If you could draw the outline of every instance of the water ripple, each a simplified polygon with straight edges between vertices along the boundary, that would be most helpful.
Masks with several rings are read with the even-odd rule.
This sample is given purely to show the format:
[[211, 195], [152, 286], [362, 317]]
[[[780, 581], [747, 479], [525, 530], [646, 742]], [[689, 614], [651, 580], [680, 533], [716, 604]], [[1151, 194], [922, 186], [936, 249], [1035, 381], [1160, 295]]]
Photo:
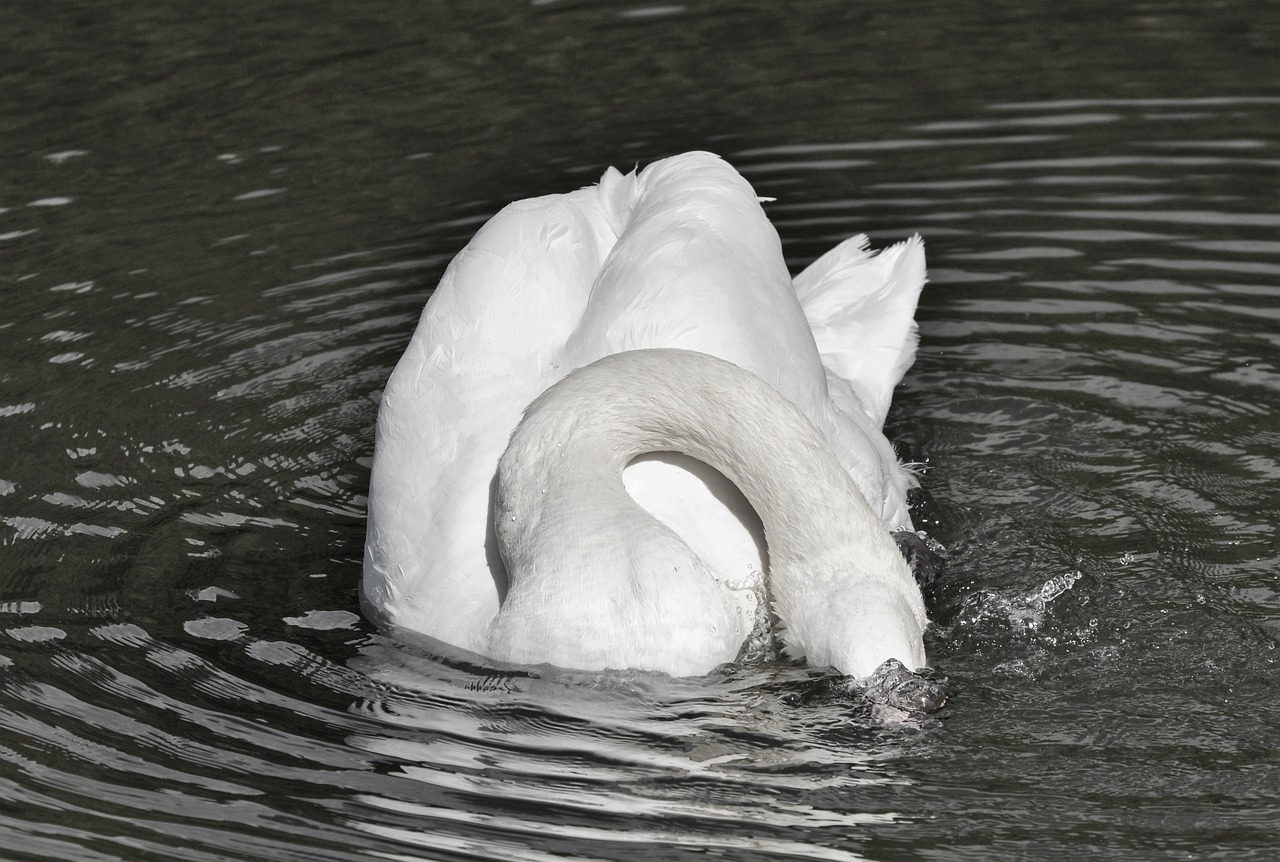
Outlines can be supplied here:
[[[53, 28], [8, 16], [19, 109], [0, 113], [18, 137], [0, 227], [9, 273], [0, 334], [0, 712], [0, 827], [6, 852], [31, 859], [346, 860], [356, 859], [921, 858], [1105, 854], [1266, 857], [1274, 853], [1276, 673], [1280, 632], [1276, 312], [1275, 97], [1248, 97], [1251, 52], [1271, 50], [1257, 10], [1237, 30], [1230, 6], [1216, 11], [1239, 55], [1208, 64], [1203, 19], [1177, 43], [1181, 6], [1123, 19], [1124, 52], [1152, 28], [1178, 53], [1167, 88], [1209, 97], [1025, 100], [1036, 91], [1154, 92], [1123, 63], [1096, 77], [1072, 44], [1105, 54], [1106, 33], [1056, 19], [1051, 27], [972, 27], [970, 6], [924, 19], [859, 15], [859, 51], [835, 51], [830, 3], [775, 14], [766, 40], [724, 40], [755, 9], [636, 6], [625, 23], [591, 3], [542, 3], [547, 15], [477, 13], [474, 33], [424, 17], [349, 16], [320, 24], [220, 10], [216, 22], [142, 6]], [[897, 392], [889, 429], [901, 453], [924, 470], [915, 513], [948, 548], [950, 573], [932, 589], [928, 654], [951, 681], [952, 705], [935, 720], [893, 725], [833, 676], [784, 663], [728, 668], [699, 680], [498, 667], [371, 627], [356, 611], [376, 397], [448, 259], [503, 202], [595, 179], [605, 162], [647, 161], [679, 142], [722, 149], [758, 187], [794, 269], [863, 229], [877, 246], [923, 232], [930, 260], [917, 362]], [[869, 45], [877, 33], [903, 33], [902, 63], [929, 69], [926, 86], [904, 92]], [[1009, 93], [993, 104], [962, 70]], [[1066, 33], [1051, 55], [1042, 33]]]

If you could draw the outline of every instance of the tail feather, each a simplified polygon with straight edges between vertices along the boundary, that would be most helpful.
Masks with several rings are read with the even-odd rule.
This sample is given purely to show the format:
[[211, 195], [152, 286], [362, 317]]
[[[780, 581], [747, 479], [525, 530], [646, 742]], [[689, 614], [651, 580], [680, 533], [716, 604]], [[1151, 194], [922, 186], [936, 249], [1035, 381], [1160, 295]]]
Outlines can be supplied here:
[[868, 249], [868, 238], [861, 234], [842, 243], [819, 258], [793, 280], [825, 367], [851, 384], [870, 418], [881, 426], [889, 407], [893, 390], [914, 361], [918, 334], [914, 318], [918, 297], [926, 279], [923, 241], [918, 235], [873, 255]]

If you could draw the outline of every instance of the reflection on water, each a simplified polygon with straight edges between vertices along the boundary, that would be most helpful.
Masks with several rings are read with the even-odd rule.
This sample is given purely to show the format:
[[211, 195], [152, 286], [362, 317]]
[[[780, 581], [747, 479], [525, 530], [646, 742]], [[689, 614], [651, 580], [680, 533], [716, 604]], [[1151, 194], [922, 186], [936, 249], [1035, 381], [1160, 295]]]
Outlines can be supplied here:
[[[848, 800], [898, 779], [878, 765], [902, 745], [868, 719], [867, 708], [839, 690], [837, 681], [798, 670], [748, 669], [698, 680], [674, 681], [649, 674], [605, 675], [463, 676], [396, 646], [380, 643], [359, 663], [394, 692], [364, 708], [386, 725], [376, 737], [352, 736], [353, 746], [401, 762], [394, 774], [417, 783], [401, 785], [395, 798], [359, 797], [380, 814], [360, 828], [440, 851], [475, 844], [479, 832], [489, 850], [520, 859], [553, 858], [590, 844], [609, 856], [652, 848], [726, 851], [749, 850], [772, 856], [837, 859], [860, 858], [839, 846], [842, 836], [862, 825], [894, 822], [896, 814], [829, 806], [833, 793]], [[769, 786], [769, 806], [761, 808], [760, 785]]]
[[[1229, 4], [1205, 16], [1189, 4], [1155, 3], [1104, 20], [953, 4], [852, 12], [843, 4], [478, 4], [444, 27], [431, 6], [386, 1], [303, 18], [264, 4], [178, 14], [127, 5], [91, 16], [23, 3], [0, 23], [12, 56], [0, 93], [0, 286], [0, 855], [7, 859], [668, 859], [689, 857], [875, 859], [1269, 857], [1280, 812], [1275, 681], [1280, 613], [1277, 279], [1275, 16], [1253, 4]], [[897, 395], [889, 426], [904, 458], [927, 465], [915, 519], [950, 548], [949, 573], [931, 588], [930, 658], [950, 680], [952, 702], [940, 715], [904, 726], [819, 671], [767, 663], [674, 682], [649, 675], [500, 671], [369, 626], [356, 611], [375, 399], [446, 261], [502, 202], [592, 182], [606, 165], [647, 161], [693, 145], [722, 150], [764, 194], [794, 269], [858, 230], [882, 244], [922, 232], [930, 259], [918, 362]]]

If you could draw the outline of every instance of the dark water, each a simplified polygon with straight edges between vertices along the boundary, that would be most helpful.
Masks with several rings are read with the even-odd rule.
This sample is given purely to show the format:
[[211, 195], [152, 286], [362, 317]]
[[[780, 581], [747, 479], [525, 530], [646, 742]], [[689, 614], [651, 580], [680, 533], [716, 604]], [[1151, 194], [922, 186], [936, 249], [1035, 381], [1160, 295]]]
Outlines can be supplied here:
[[[0, 17], [0, 766], [0, 859], [13, 860], [681, 859], [1274, 859], [1280, 824], [1280, 547], [1280, 208], [1280, 15], [1261, 3], [1030, 4], [694, 3], [666, 6], [603, 2], [100, 4], [13, 2]], [[919, 360], [897, 396], [889, 428], [905, 457], [927, 464], [916, 519], [951, 548], [951, 573], [934, 591], [930, 655], [954, 693], [947, 710], [910, 728], [887, 723], [821, 673], [790, 667], [743, 668], [706, 679], [493, 674], [380, 635], [358, 616], [357, 589], [376, 397], [446, 261], [503, 202], [592, 182], [608, 164], [626, 167], [695, 146], [722, 151], [766, 194], [793, 267], [859, 230], [881, 245], [920, 231], [930, 255]]]

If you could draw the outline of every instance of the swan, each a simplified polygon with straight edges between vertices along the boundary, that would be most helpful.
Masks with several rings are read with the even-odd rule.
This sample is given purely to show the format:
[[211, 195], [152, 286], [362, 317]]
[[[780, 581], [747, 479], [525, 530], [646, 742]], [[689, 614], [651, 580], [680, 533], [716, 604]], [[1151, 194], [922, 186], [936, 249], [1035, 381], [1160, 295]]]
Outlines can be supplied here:
[[750, 184], [719, 156], [693, 151], [624, 174], [611, 167], [594, 187], [510, 203], [482, 227], [444, 272], [380, 398], [370, 489], [361, 601], [372, 618], [498, 661], [589, 670], [632, 668], [691, 677], [733, 660], [760, 625], [772, 625], [789, 657], [865, 679], [890, 659], [915, 669], [925, 666], [923, 598], [889, 531], [912, 528], [906, 497], [913, 480], [881, 431], [893, 390], [915, 358], [915, 308], [925, 277], [923, 245], [918, 236], [872, 255], [865, 235], [845, 240], [791, 279], [776, 234]]

